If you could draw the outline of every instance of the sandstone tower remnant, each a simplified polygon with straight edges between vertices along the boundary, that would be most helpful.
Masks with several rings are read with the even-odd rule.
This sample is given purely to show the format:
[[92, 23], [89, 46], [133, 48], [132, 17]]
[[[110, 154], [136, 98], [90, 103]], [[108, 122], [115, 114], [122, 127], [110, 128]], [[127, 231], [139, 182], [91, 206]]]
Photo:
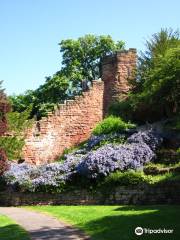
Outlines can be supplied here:
[[126, 50], [117, 52], [110, 56], [105, 57], [102, 63], [102, 79], [104, 83], [104, 111], [106, 115], [108, 111], [108, 108], [112, 102], [119, 100], [125, 97], [129, 91], [130, 87], [128, 80], [128, 79], [132, 79], [134, 75], [134, 71], [136, 68], [136, 49], [132, 48], [128, 49], [130, 50]]
[[87, 139], [91, 134], [93, 129], [98, 122], [102, 120], [104, 116], [108, 114], [108, 109], [111, 103], [125, 96], [129, 90], [128, 78], [133, 77], [133, 72], [136, 66], [136, 49], [130, 49], [119, 52], [117, 52], [110, 56], [105, 57], [102, 62], [102, 81], [98, 80], [94, 80], [91, 88], [83, 93], [82, 96], [76, 96], [74, 100], [68, 100], [63, 103], [65, 104], [59, 104], [57, 108], [53, 113], [49, 113], [48, 116], [35, 123], [32, 128], [28, 130], [27, 136], [25, 140], [25, 145], [23, 150], [23, 154], [25, 161], [34, 164], [44, 164], [56, 160], [63, 152], [67, 148], [74, 146]]

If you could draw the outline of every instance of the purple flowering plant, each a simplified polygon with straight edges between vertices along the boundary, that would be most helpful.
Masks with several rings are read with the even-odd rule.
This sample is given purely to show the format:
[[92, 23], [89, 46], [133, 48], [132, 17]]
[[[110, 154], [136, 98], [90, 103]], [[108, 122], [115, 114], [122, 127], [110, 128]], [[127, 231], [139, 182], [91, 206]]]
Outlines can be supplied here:
[[162, 138], [153, 131], [141, 131], [136, 133], [135, 133], [128, 137], [125, 143], [109, 143], [99, 147], [98, 149], [94, 149], [94, 145], [99, 144], [99, 137], [104, 140], [104, 137], [98, 136], [98, 141], [95, 137], [90, 138], [89, 146], [83, 149], [76, 150], [64, 156], [64, 162], [58, 162], [47, 164], [48, 165], [36, 166], [30, 165], [26, 163], [18, 164], [14, 162], [10, 164], [9, 170], [5, 172], [3, 176], [8, 185], [13, 186], [18, 186], [24, 190], [33, 191], [58, 192], [64, 190], [69, 183], [73, 184], [74, 177], [80, 177], [92, 180], [97, 180], [119, 170], [124, 171], [131, 169], [135, 170], [143, 168], [144, 164], [151, 161], [156, 156], [155, 152], [162, 142]]

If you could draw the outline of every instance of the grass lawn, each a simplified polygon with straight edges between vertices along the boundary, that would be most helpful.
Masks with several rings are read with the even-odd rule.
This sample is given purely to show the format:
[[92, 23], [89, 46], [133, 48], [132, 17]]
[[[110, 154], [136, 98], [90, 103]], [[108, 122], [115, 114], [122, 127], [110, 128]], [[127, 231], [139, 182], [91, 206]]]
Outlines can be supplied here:
[[30, 240], [28, 233], [18, 225], [12, 220], [7, 217], [3, 215], [0, 215], [0, 240]]
[[[146, 239], [155, 239], [159, 240], [163, 239], [174, 240], [180, 240], [180, 206], [166, 205], [156, 205], [154, 206], [38, 206], [30, 207], [31, 209], [48, 213], [58, 218], [63, 220], [76, 226], [83, 230], [92, 237], [93, 240], [123, 240]], [[134, 229], [139, 226], [143, 228], [157, 229], [159, 228], [174, 229], [174, 234], [144, 234], [140, 236], [135, 236]]]

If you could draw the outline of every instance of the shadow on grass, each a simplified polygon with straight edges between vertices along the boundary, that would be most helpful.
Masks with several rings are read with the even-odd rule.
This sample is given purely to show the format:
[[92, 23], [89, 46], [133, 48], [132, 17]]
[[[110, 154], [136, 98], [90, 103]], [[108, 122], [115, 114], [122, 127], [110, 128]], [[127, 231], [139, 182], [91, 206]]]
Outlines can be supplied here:
[[76, 240], [80, 239], [89, 240], [90, 238], [85, 236], [84, 234], [81, 230], [77, 229], [67, 226], [65, 226], [61, 228], [53, 228], [43, 227], [37, 230], [31, 231], [29, 231], [29, 235], [20, 228], [19, 227], [19, 226], [15, 224], [11, 224], [11, 225], [0, 227], [0, 240], [30, 240], [30, 237], [33, 239], [42, 240]]
[[30, 232], [30, 234], [33, 239], [44, 240], [77, 240], [84, 239], [90, 240], [90, 238], [89, 237], [85, 237], [84, 233], [81, 230], [77, 229], [68, 226], [64, 226], [61, 228], [53, 228], [43, 227], [37, 230], [33, 231]]
[[[104, 217], [97, 220], [91, 221], [87, 223], [84, 227], [91, 235], [93, 240], [124, 240], [145, 239], [162, 240], [160, 239], [175, 240], [180, 240], [180, 206], [174, 207], [176, 206], [156, 206], [158, 205], [150, 207], [140, 206], [125, 206], [119, 207], [113, 211], [118, 215]], [[134, 232], [136, 227], [140, 227], [150, 229], [172, 229], [174, 230], [172, 234], [144, 234], [140, 236], [136, 236]]]
[[27, 233], [20, 227], [16, 224], [11, 224], [1, 227], [0, 228], [0, 240], [30, 240], [30, 238], [28, 234], [29, 233]]

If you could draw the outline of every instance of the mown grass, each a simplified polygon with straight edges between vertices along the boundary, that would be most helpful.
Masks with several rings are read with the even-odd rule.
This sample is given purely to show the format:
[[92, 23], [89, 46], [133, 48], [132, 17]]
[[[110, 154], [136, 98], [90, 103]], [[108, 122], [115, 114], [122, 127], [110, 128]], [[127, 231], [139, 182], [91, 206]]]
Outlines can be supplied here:
[[0, 215], [0, 240], [30, 240], [30, 238], [27, 232], [22, 228], [14, 222], [14, 221], [7, 217], [3, 215]]
[[[180, 240], [180, 223], [179, 219], [180, 213], [180, 206], [160, 205], [155, 205], [153, 206], [40, 206], [30, 207], [31, 209], [47, 213], [54, 216], [59, 219], [63, 220], [76, 226], [83, 230], [92, 237], [92, 240], [123, 240], [146, 239], [155, 239], [159, 240], [163, 239], [167, 239]], [[162, 228], [171, 229], [175, 230], [173, 234], [145, 234], [140, 236], [136, 236], [134, 232], [135, 228], [139, 226], [143, 228], [157, 229]]]

